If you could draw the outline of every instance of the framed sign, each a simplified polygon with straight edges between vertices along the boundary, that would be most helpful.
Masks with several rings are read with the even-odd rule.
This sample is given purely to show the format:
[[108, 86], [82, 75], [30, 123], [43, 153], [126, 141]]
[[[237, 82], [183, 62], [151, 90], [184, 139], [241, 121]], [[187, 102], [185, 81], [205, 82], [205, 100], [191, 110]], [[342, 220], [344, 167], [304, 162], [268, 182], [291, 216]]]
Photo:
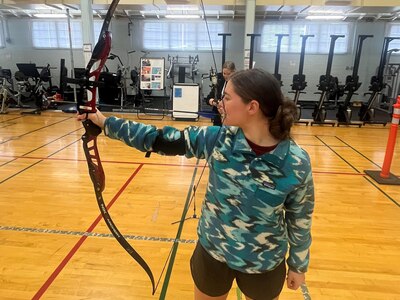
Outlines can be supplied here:
[[141, 58], [140, 69], [140, 89], [145, 90], [164, 90], [164, 78], [165, 62], [164, 58]]

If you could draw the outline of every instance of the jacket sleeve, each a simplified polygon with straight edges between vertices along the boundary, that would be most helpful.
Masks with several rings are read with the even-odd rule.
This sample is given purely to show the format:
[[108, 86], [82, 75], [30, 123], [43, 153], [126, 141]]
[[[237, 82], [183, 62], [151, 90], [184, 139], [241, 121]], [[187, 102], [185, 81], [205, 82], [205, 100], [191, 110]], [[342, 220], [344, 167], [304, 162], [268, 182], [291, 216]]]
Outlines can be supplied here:
[[311, 239], [311, 231], [312, 215], [314, 208], [314, 186], [310, 164], [304, 180], [294, 191], [289, 194], [285, 202], [285, 217], [287, 228], [288, 237], [290, 249], [289, 250], [289, 256], [287, 261], [289, 269], [299, 273], [303, 273], [307, 271], [309, 262]]
[[208, 156], [214, 145], [219, 131], [219, 127], [207, 126], [200, 127], [194, 126], [190, 126], [181, 131], [173, 127], [167, 126], [160, 129], [154, 126], [114, 117], [108, 117], [105, 122], [105, 135], [113, 139], [119, 140], [130, 146], [135, 148], [143, 152], [156, 152], [161, 155], [184, 155], [189, 158], [191, 157], [204, 158]]
[[151, 151], [153, 150], [152, 147], [158, 135], [158, 131], [156, 127], [151, 125], [148, 125], [136, 122], [115, 117], [108, 117], [105, 122], [104, 132], [106, 136], [110, 137], [110, 138], [119, 140], [130, 146], [135, 148], [142, 152]]

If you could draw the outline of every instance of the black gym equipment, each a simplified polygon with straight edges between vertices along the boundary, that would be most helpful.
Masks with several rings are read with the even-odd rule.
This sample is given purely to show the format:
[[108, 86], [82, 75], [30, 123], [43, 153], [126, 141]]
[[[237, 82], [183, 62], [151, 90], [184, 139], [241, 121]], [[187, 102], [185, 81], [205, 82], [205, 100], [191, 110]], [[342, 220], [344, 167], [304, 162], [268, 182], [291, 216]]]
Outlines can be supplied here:
[[[30, 85], [29, 79], [32, 79], [34, 83], [30, 88], [31, 95], [30, 96], [35, 100], [36, 108], [35, 110], [27, 112], [23, 112], [20, 114], [39, 114], [40, 116], [42, 110], [46, 109], [49, 104], [47, 100], [48, 93], [51, 89], [51, 78], [50, 67], [49, 63], [46, 67], [38, 67], [33, 63], [16, 63], [18, 69], [20, 73], [16, 72], [15, 76], [25, 81], [27, 85]], [[44, 83], [49, 83], [49, 87], [47, 90], [44, 86]], [[42, 69], [40, 73], [38, 72], [38, 68]]]
[[[58, 93], [62, 95], [62, 99], [64, 99], [64, 95], [65, 91], [67, 88], [67, 84], [64, 79], [68, 76], [68, 70], [65, 65], [65, 59], [61, 59], [60, 62], [60, 80], [59, 89]], [[70, 100], [69, 98], [68, 100]]]
[[308, 125], [309, 122], [300, 120], [301, 116], [301, 107], [298, 103], [299, 97], [302, 92], [305, 88], [307, 86], [306, 77], [303, 73], [304, 65], [306, 42], [309, 37], [314, 37], [314, 35], [300, 35], [302, 39], [302, 45], [300, 55], [299, 67], [298, 74], [293, 75], [293, 79], [291, 87], [292, 87], [292, 94], [294, 90], [295, 95], [294, 98], [294, 102], [296, 105], [298, 110], [296, 123], [303, 123], [307, 125]]
[[8, 113], [8, 109], [10, 102], [10, 100], [12, 100], [16, 103], [18, 103], [16, 98], [12, 89], [13, 83], [12, 78], [12, 74], [10, 69], [1, 69], [0, 67], [0, 114], [4, 114]]
[[289, 34], [275, 34], [275, 37], [276, 35], [278, 39], [275, 60], [274, 77], [279, 81], [281, 86], [283, 86], [283, 84], [281, 78], [281, 74], [279, 74], [280, 56], [281, 46], [282, 38], [286, 36], [289, 36]]
[[261, 36], [261, 34], [247, 34], [247, 36], [250, 36], [250, 48], [249, 65], [249, 69], [251, 69], [253, 68], [253, 64], [254, 48], [254, 42], [255, 38]]
[[373, 107], [379, 93], [385, 88], [384, 77], [384, 69], [385, 67], [389, 44], [392, 41], [396, 39], [400, 39], [400, 37], [385, 37], [382, 49], [380, 61], [377, 74], [371, 77], [369, 89], [370, 93], [365, 93], [371, 95], [367, 103], [362, 103], [359, 113], [359, 120], [363, 122], [363, 125], [368, 124], [381, 124], [385, 126], [387, 122], [385, 121], [378, 121], [374, 120], [375, 114], [375, 110]]
[[219, 33], [218, 36], [222, 36], [223, 40], [222, 45], [222, 66], [225, 62], [226, 46], [226, 38], [227, 36], [231, 36], [231, 33]]
[[336, 77], [331, 76], [331, 71], [333, 59], [335, 44], [338, 38], [346, 37], [343, 35], [331, 35], [330, 50], [329, 50], [327, 66], [325, 75], [321, 75], [320, 78], [318, 88], [321, 92], [320, 98], [318, 102], [315, 106], [314, 110], [312, 114], [314, 120], [310, 123], [311, 125], [315, 124], [326, 125], [324, 124], [335, 126], [335, 122], [331, 121], [326, 121], [326, 113], [327, 115], [325, 104], [325, 100], [329, 100], [330, 93], [336, 93], [338, 86], [338, 81]]
[[108, 72], [101, 72], [99, 76], [99, 82], [103, 82], [103, 86], [98, 88], [99, 104], [103, 104], [112, 105], [118, 106], [119, 104], [120, 91], [119, 86], [119, 78], [116, 73]]
[[362, 48], [364, 40], [368, 38], [372, 38], [374, 35], [359, 35], [358, 38], [356, 49], [354, 62], [352, 75], [347, 75], [346, 80], [345, 86], [344, 88], [347, 93], [345, 100], [343, 104], [339, 104], [338, 109], [336, 116], [338, 121], [337, 126], [344, 125], [348, 125], [346, 126], [352, 125], [361, 127], [362, 123], [356, 122], [351, 122], [352, 113], [351, 104], [350, 102], [352, 97], [359, 88], [361, 86], [361, 82], [359, 82], [358, 70], [361, 57]]

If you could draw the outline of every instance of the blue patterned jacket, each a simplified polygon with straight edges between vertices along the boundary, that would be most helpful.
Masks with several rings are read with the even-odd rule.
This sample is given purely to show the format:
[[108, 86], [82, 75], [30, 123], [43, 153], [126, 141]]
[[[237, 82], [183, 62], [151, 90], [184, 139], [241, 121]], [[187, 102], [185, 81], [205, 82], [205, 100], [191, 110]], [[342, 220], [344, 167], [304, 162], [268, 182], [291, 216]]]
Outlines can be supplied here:
[[242, 131], [239, 127], [190, 126], [181, 131], [172, 127], [157, 128], [151, 125], [110, 117], [105, 121], [105, 134], [111, 138], [120, 140], [141, 151], [157, 151], [160, 155], [166, 152], [152, 147], [158, 137], [172, 144], [180, 139], [184, 145], [184, 155], [189, 158], [194, 157], [207, 160], [210, 168], [208, 185], [198, 226], [199, 242], [210, 255], [234, 269], [246, 273], [261, 273], [274, 269], [283, 261], [289, 248], [289, 254], [287, 260], [290, 269], [297, 272], [306, 272], [309, 264], [309, 250], [311, 243], [311, 224], [314, 205], [314, 189], [309, 155], [292, 140], [282, 140], [272, 152], [257, 157], [248, 144]]

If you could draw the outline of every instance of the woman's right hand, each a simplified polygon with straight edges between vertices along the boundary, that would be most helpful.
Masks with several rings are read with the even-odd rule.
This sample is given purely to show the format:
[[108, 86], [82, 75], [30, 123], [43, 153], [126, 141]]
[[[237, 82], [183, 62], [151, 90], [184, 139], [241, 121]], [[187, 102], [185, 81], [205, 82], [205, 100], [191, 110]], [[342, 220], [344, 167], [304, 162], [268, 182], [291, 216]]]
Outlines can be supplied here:
[[97, 108], [95, 113], [89, 113], [77, 114], [77, 120], [80, 121], [91, 120], [92, 122], [103, 130], [104, 129], [104, 125], [106, 118]]

